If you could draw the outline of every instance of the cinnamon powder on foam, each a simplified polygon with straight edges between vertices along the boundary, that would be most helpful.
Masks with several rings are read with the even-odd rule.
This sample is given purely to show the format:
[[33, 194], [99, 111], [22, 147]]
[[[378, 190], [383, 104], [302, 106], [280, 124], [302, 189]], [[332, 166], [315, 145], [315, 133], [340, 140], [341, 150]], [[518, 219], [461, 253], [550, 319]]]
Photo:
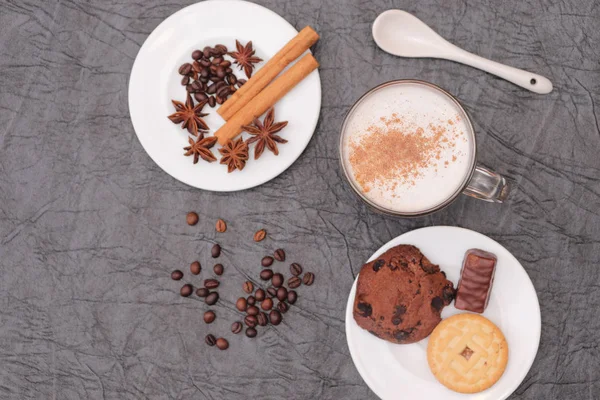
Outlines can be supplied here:
[[375, 184], [389, 190], [395, 190], [398, 185], [415, 185], [418, 179], [422, 177], [427, 169], [434, 168], [436, 173], [440, 167], [448, 168], [449, 163], [457, 161], [457, 156], [453, 150], [451, 160], [440, 165], [442, 152], [456, 148], [455, 142], [462, 134], [453, 124], [461, 120], [460, 116], [456, 116], [454, 121], [450, 119], [436, 125], [432, 124], [422, 127], [405, 122], [394, 113], [390, 118], [380, 117], [381, 123], [372, 125], [367, 128], [368, 133], [350, 142], [349, 147], [350, 151], [349, 160], [354, 172], [355, 179], [365, 193], [370, 191]]

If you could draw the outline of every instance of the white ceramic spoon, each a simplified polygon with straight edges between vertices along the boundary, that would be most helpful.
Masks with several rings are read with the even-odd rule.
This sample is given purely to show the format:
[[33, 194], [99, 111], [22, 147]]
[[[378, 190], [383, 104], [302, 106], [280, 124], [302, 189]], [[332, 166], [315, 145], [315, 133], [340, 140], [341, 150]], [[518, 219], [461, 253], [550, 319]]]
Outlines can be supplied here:
[[498, 63], [470, 53], [448, 42], [420, 20], [411, 14], [401, 10], [388, 10], [379, 15], [373, 25], [372, 33], [375, 41], [380, 48], [391, 54], [403, 57], [438, 58], [450, 60], [469, 65], [500, 77], [515, 84], [538, 94], [546, 94], [551, 92], [553, 88], [552, 83], [546, 78], [540, 75]]

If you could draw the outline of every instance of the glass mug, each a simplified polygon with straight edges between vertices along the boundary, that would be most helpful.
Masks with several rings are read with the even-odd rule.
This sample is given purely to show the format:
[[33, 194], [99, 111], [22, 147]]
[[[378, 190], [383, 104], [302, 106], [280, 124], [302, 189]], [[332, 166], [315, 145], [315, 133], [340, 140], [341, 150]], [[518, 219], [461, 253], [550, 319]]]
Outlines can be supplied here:
[[[503, 203], [509, 195], [511, 186], [505, 177], [476, 163], [476, 138], [470, 118], [457, 99], [436, 85], [421, 80], [396, 80], [384, 83], [372, 89], [358, 99], [346, 116], [341, 130], [339, 148], [341, 165], [347, 180], [354, 192], [364, 201], [376, 210], [391, 215], [403, 217], [414, 217], [426, 215], [440, 210], [452, 203], [461, 193], [489, 202]], [[444, 176], [444, 169], [440, 175], [436, 166], [435, 173], [429, 169], [424, 178], [417, 178], [408, 186], [395, 184], [394, 180], [384, 182], [384, 186], [391, 184], [394, 189], [364, 190], [353, 172], [352, 150], [362, 146], [362, 142], [355, 140], [356, 136], [372, 130], [373, 126], [391, 116], [399, 122], [406, 116], [411, 116], [416, 121], [423, 117], [424, 127], [431, 126], [432, 120], [449, 122], [449, 127], [459, 132], [456, 140], [451, 139], [452, 147], [462, 149], [455, 154], [460, 154], [457, 163], [455, 157], [450, 158], [453, 163]], [[389, 152], [383, 149], [384, 156], [390, 157]], [[381, 157], [377, 164], [381, 165]]]

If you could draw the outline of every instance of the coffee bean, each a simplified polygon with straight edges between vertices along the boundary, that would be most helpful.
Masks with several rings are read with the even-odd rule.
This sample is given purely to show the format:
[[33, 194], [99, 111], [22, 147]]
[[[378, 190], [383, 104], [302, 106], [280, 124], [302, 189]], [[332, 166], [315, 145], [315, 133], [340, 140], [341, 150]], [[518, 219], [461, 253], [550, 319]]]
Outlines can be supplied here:
[[248, 80], [242, 79], [238, 79], [237, 83], [238, 87], [242, 87], [247, 81]]
[[308, 286], [312, 285], [315, 277], [313, 273], [309, 272], [308, 272], [306, 273], [305, 273], [302, 280], [305, 285]]
[[274, 261], [273, 257], [269, 256], [264, 256], [261, 261], [261, 265], [264, 267], [268, 267], [272, 265]]
[[221, 82], [217, 82], [216, 85], [217, 94], [219, 93], [221, 89], [227, 86], [227, 83], [223, 81], [219, 81]]
[[236, 302], [236, 307], [239, 311], [243, 312], [246, 311], [247, 307], [247, 301], [244, 297], [240, 297]]
[[199, 62], [203, 67], [207, 68], [207, 72], [206, 77], [208, 77], [208, 68], [211, 64], [210, 60], [206, 59], [202, 58], [204, 59], [199, 60]]
[[217, 83], [222, 81], [222, 78], [217, 77], [219, 76], [213, 75], [209, 77], [209, 81], [214, 82], [212, 83]]
[[298, 288], [301, 285], [302, 281], [299, 277], [295, 276], [294, 276], [290, 278], [287, 283], [288, 283], [288, 287], [292, 289]]
[[209, 310], [204, 313], [204, 317], [203, 318], [205, 323], [209, 324], [213, 322], [216, 318], [216, 314], [212, 311]]
[[263, 301], [265, 297], [265, 291], [262, 289], [258, 289], [255, 294], [255, 297], [257, 301]]
[[284, 287], [279, 287], [277, 290], [276, 296], [278, 300], [282, 301], [286, 301], [284, 300], [287, 299], [288, 292], [286, 288]]
[[216, 339], [214, 335], [210, 334], [208, 334], [205, 338], [205, 342], [207, 345], [212, 347], [213, 346], [216, 344]]
[[247, 315], [244, 319], [245, 324], [250, 327], [255, 327], [257, 324], [257, 317], [253, 315]]
[[200, 297], [205, 297], [209, 294], [209, 290], [205, 288], [198, 288], [196, 291], [196, 295]]
[[249, 294], [250, 294], [253, 292], [254, 288], [253, 282], [247, 281], [243, 283], [243, 291]]
[[265, 281], [266, 281], [272, 278], [273, 274], [273, 271], [269, 269], [263, 269], [260, 274], [260, 278]]
[[275, 273], [272, 278], [272, 285], [276, 288], [277, 288], [283, 285], [284, 281], [284, 278], [282, 274], [280, 273]]
[[223, 338], [218, 338], [216, 341], [216, 346], [221, 350], [226, 350], [229, 346], [229, 344], [227, 340]]
[[253, 238], [255, 242], [259, 242], [265, 239], [267, 234], [265, 229], [261, 229], [255, 233]]
[[186, 221], [188, 225], [192, 226], [197, 224], [199, 220], [199, 217], [197, 213], [193, 212], [189, 212], [186, 217]]
[[266, 299], [262, 301], [261, 306], [262, 309], [266, 311], [271, 310], [273, 306], [273, 302], [271, 298], [266, 298]]
[[218, 280], [214, 279], [206, 279], [204, 282], [204, 286], [208, 289], [215, 289], [218, 287], [219, 287], [220, 282]]
[[219, 296], [218, 292], [210, 292], [205, 298], [205, 303], [208, 305], [212, 305], [216, 304], [219, 299]]
[[194, 60], [199, 60], [203, 55], [201, 51], [199, 50], [194, 50], [191, 55]]
[[[216, 84], [212, 83], [214, 84], [209, 85], [206, 90], [206, 93], [212, 95], [216, 93], [217, 87], [216, 89]], [[209, 99], [209, 106], [210, 104], [210, 97]]]
[[217, 258], [220, 256], [221, 252], [221, 246], [218, 244], [214, 244], [211, 250], [211, 254], [213, 258]]
[[204, 58], [209, 59], [211, 57], [212, 53], [212, 49], [208, 46], [206, 46], [203, 50], [203, 54]]
[[220, 105], [223, 104], [224, 100], [224, 99], [218, 96], [216, 98], [216, 103]]
[[214, 65], [218, 65], [225, 60], [222, 58], [224, 57], [218, 56], [214, 58], [213, 57], [212, 64]]
[[247, 303], [250, 305], [254, 305], [256, 302], [256, 300], [254, 296], [248, 296], [247, 299]]
[[274, 325], [278, 325], [280, 324], [282, 320], [282, 316], [280, 312], [277, 310], [272, 310], [269, 314], [269, 319], [271, 324]]
[[207, 101], [208, 100], [208, 96], [204, 93], [195, 93], [194, 96], [195, 100], [199, 102]]
[[184, 86], [188, 85], [190, 80], [189, 75], [188, 77], [187, 75], [183, 77], [181, 81], [181, 85]]
[[[223, 87], [217, 91], [217, 98], [220, 98], [218, 97], [225, 99], [231, 92], [230, 88], [226, 86], [227, 87]], [[218, 82], [221, 83], [225, 83], [223, 82]]]
[[200, 274], [201, 270], [201, 264], [197, 261], [196, 261], [190, 264], [190, 272], [194, 275], [196, 275]]
[[203, 68], [203, 67], [198, 61], [194, 61], [192, 64], [192, 68], [195, 73], [199, 73]]
[[[231, 62], [227, 60], [224, 60], [224, 61], [220, 63], [220, 66], [224, 67], [222, 68], [227, 68], [231, 66]], [[234, 74], [233, 76], [235, 76]]]
[[237, 321], [231, 325], [231, 332], [235, 334], [239, 334], [242, 330], [243, 326], [241, 322]]
[[226, 73], [227, 74], [232, 74], [233, 72], [233, 71], [229, 66], [228, 69], [227, 67], [225, 71]]
[[180, 295], [183, 297], [187, 297], [191, 295], [193, 291], [193, 286], [190, 284], [184, 284], [180, 290]]
[[278, 261], [282, 262], [285, 261], [285, 251], [282, 249], [276, 249], [274, 253], [274, 258]]
[[277, 289], [273, 287], [269, 287], [267, 290], [268, 295], [272, 298], [275, 297], [276, 297], [277, 291]]
[[287, 312], [288, 310], [288, 305], [284, 302], [282, 301], [277, 304], [277, 308], [282, 314]]
[[192, 85], [193, 84], [190, 84], [186, 86], [186, 91], [190, 94], [195, 92], [195, 90]]
[[229, 74], [228, 76], [227, 74], [227, 79], [226, 79], [229, 84], [233, 85], [237, 83], [237, 79], [234, 74]]
[[268, 323], [268, 318], [266, 314], [267, 313], [261, 312], [255, 317], [257, 317], [257, 321], [258, 325], [262, 326], [266, 326]]
[[217, 275], [220, 276], [223, 274], [224, 270], [224, 268], [222, 264], [215, 264], [213, 268], [213, 272]]
[[303, 270], [301, 265], [297, 263], [292, 263], [290, 266], [290, 271], [293, 276], [299, 276], [302, 272]]
[[208, 78], [210, 76], [210, 72], [209, 68], [205, 67], [204, 66], [200, 72], [200, 76], [203, 78]]
[[[211, 108], [214, 108], [216, 104], [216, 101], [214, 97], [212, 96], [210, 96], [208, 100], [208, 103]], [[208, 94], [208, 91], [207, 92]]]
[[226, 231], [227, 229], [227, 227], [226, 222], [222, 219], [218, 219], [215, 227], [217, 232], [222, 233]]
[[297, 294], [295, 291], [291, 290], [289, 290], [287, 296], [287, 300], [289, 304], [293, 304], [296, 302], [297, 298]]
[[257, 336], [257, 330], [255, 328], [251, 327], [250, 327], [246, 329], [246, 336], [250, 338], [253, 338]]
[[221, 44], [217, 44], [214, 48], [216, 50], [221, 54], [226, 54], [228, 51], [227, 47], [225, 45]]
[[173, 270], [171, 274], [171, 279], [177, 281], [183, 278], [183, 272], [179, 270]]
[[252, 305], [250, 306], [248, 306], [246, 310], [247, 314], [253, 316], [257, 315], [259, 313], [259, 309], [256, 306]]
[[216, 71], [217, 76], [220, 78], [225, 78], [226, 74], [225, 73], [225, 69], [223, 67], [219, 66]]
[[197, 92], [203, 89], [202, 88], [201, 82], [195, 81], [191, 84], [193, 90], [196, 92]]
[[186, 63], [182, 65], [181, 65], [179, 69], [179, 74], [182, 75], [187, 75], [192, 70], [192, 66], [190, 63]]
[[208, 77], [200, 77], [199, 80], [201, 82], [205, 85], [205, 89], [204, 90], [207, 88]]

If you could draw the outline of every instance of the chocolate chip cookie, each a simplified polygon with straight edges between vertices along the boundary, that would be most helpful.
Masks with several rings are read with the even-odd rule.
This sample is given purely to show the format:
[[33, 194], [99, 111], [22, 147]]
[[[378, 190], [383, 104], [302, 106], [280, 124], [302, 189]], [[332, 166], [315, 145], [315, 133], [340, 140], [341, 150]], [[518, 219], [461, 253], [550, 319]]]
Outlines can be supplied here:
[[431, 263], [414, 245], [399, 245], [387, 251], [375, 260], [364, 265], [361, 270], [358, 280], [353, 313], [357, 324], [379, 338], [396, 343], [405, 344], [417, 342], [428, 336], [441, 321], [440, 315], [443, 308], [451, 303], [455, 294], [453, 283], [446, 279], [445, 273], [440, 270], [439, 266]]

